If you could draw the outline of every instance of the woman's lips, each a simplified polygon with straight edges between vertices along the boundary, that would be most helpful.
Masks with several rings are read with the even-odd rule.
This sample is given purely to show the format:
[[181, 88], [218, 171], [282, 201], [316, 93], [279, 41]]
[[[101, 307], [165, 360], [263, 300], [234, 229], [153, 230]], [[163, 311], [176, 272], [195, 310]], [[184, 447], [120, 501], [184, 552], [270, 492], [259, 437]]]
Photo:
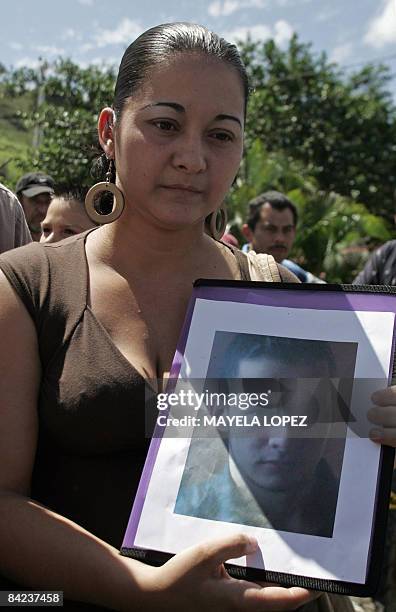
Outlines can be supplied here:
[[182, 191], [184, 191], [192, 193], [198, 193], [196, 194], [202, 193], [202, 190], [190, 185], [175, 184], [173, 185], [163, 185], [162, 187], [166, 189]]

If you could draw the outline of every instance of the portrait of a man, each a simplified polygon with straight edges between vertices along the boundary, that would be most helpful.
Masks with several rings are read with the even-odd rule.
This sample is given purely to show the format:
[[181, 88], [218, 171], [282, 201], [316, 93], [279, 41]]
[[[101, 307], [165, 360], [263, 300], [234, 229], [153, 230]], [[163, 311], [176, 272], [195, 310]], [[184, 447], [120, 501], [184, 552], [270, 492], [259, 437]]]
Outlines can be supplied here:
[[[330, 538], [333, 533], [346, 436], [332, 437], [331, 431], [335, 422], [339, 423], [352, 389], [343, 389], [342, 402], [334, 381], [341, 378], [348, 381], [353, 379], [356, 358], [357, 344], [353, 343], [291, 338], [227, 332], [217, 332], [213, 343], [208, 370], [208, 379], [221, 379], [229, 390], [237, 388], [260, 391], [271, 389], [271, 398], [267, 407], [253, 405], [242, 412], [238, 406], [228, 407], [223, 410], [229, 415], [244, 414], [249, 417], [256, 415], [261, 420], [264, 415], [306, 415], [307, 426], [292, 434], [288, 427], [257, 427], [253, 432], [230, 426], [227, 436], [202, 439], [193, 436], [174, 509], [175, 513], [207, 519]], [[312, 434], [316, 424], [321, 424], [322, 437]]]

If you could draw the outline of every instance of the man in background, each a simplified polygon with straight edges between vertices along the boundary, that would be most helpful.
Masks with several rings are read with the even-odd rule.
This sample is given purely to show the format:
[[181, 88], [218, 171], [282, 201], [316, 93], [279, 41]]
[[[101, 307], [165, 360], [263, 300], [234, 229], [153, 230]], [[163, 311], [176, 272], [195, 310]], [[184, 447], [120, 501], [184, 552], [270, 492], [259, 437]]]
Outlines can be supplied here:
[[32, 240], [20, 202], [12, 192], [0, 183], [0, 253], [30, 243]]
[[[392, 489], [390, 503], [390, 511], [388, 517], [384, 559], [382, 568], [380, 584], [376, 594], [376, 598], [378, 606], [376, 609], [380, 609], [378, 605], [383, 605], [385, 610], [391, 611], [396, 600], [396, 580], [395, 576], [396, 554], [396, 513], [395, 509], [396, 495], [396, 471], [394, 468], [392, 480]], [[373, 252], [362, 270], [356, 277], [353, 282], [354, 285], [396, 285], [396, 240], [389, 240]]]
[[352, 284], [361, 285], [396, 285], [396, 240], [392, 240], [387, 242], [376, 250], [370, 257], [363, 269], [354, 280]]
[[16, 194], [22, 206], [33, 241], [39, 241], [41, 234], [41, 223], [45, 217], [54, 192], [55, 183], [52, 177], [40, 172], [35, 173], [29, 173], [22, 176], [18, 181], [16, 187]]
[[245, 252], [252, 249], [257, 253], [264, 253], [272, 255], [276, 261], [286, 267], [298, 277], [301, 282], [322, 283], [322, 281], [287, 258], [292, 248], [295, 239], [298, 216], [296, 206], [285, 196], [281, 193], [276, 191], [268, 191], [260, 195], [249, 202], [249, 210], [247, 222], [242, 227], [242, 233], [249, 243], [242, 248]]

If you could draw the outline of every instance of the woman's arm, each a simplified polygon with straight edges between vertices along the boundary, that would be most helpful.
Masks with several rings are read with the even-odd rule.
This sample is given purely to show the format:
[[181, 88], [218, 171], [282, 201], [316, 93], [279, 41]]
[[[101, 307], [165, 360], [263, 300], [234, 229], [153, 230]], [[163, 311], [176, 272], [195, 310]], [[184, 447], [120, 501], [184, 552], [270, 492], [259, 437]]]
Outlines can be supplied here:
[[0, 370], [2, 374], [0, 381], [0, 521], [0, 572], [21, 584], [35, 588], [64, 590], [68, 597], [105, 605], [115, 605], [117, 592], [122, 597], [135, 586], [136, 596], [139, 592], [139, 576], [144, 573], [144, 566], [134, 575], [134, 563], [119, 556], [118, 551], [93, 536], [75, 524], [28, 499], [38, 433], [37, 402], [41, 374], [36, 334], [33, 322], [2, 273], [0, 279]]

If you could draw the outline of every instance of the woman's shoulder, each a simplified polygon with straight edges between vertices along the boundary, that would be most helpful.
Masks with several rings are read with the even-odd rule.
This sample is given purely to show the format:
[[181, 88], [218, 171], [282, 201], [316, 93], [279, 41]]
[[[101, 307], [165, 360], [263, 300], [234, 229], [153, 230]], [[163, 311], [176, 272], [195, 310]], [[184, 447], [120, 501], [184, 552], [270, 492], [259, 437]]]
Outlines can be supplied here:
[[268, 282], [279, 282], [300, 283], [299, 279], [285, 267], [275, 261], [274, 257], [268, 254], [256, 253], [253, 249], [245, 250], [241, 250], [234, 246], [220, 241], [222, 245], [226, 247], [232, 252], [236, 259], [239, 267], [241, 280]]
[[36, 242], [31, 243], [5, 252], [0, 255], [0, 269], [10, 284], [25, 304], [30, 313], [31, 309], [27, 304], [36, 302], [34, 297], [39, 291], [48, 286], [48, 281], [49, 273], [48, 262], [42, 245]]
[[301, 282], [297, 276], [292, 272], [284, 266], [278, 263], [277, 264], [278, 270], [281, 278], [281, 282], [297, 283]]
[[276, 262], [273, 256], [266, 254], [258, 254], [251, 249], [248, 253], [244, 253], [248, 260], [249, 264], [250, 278], [254, 281], [277, 282], [285, 282], [298, 283], [300, 282], [296, 276], [286, 268], [280, 264]]
[[43, 269], [43, 267], [48, 267], [48, 260], [63, 258], [68, 261], [73, 252], [81, 255], [84, 251], [84, 247], [85, 237], [88, 232], [76, 235], [56, 243], [43, 244], [35, 242], [4, 252], [0, 256], [0, 268], [7, 267], [11, 267], [16, 270], [24, 271], [28, 274], [34, 274], [37, 268]]
[[49, 301], [59, 303], [80, 295], [84, 295], [87, 274], [85, 258], [84, 243], [85, 233], [70, 237], [58, 243], [50, 244], [42, 244], [35, 242], [0, 254], [0, 269], [24, 304], [34, 320], [38, 321], [48, 305]]

